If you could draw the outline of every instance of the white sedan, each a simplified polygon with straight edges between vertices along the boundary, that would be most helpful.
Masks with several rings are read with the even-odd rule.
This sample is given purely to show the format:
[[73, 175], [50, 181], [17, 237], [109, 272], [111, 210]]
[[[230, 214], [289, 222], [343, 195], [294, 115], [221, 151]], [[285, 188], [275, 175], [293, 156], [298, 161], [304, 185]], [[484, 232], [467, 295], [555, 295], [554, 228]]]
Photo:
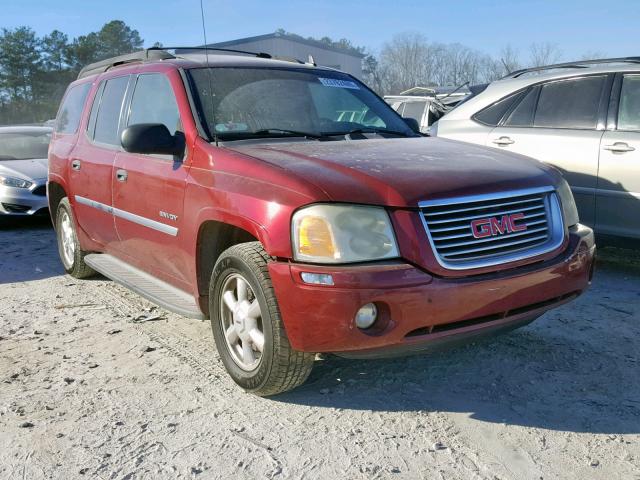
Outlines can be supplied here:
[[46, 193], [46, 187], [48, 164], [47, 155], [52, 129], [48, 127], [22, 126], [0, 127], [0, 216], [9, 215], [21, 215], [48, 214], [48, 207]]

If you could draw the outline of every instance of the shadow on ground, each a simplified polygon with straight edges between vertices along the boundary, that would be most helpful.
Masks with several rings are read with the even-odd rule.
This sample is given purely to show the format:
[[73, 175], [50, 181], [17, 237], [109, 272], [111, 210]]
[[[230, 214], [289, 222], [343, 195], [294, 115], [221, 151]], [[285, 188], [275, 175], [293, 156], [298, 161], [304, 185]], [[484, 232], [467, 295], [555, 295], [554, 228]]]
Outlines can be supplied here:
[[0, 277], [0, 284], [44, 279], [65, 273], [58, 257], [55, 236], [49, 217], [0, 217]]
[[575, 302], [548, 313], [528, 327], [489, 341], [428, 355], [376, 361], [354, 361], [332, 356], [318, 362], [307, 383], [298, 389], [274, 398], [278, 401], [316, 406], [375, 411], [437, 411], [466, 413], [476, 420], [566, 431], [601, 433], [640, 433], [640, 267], [619, 268], [602, 263], [592, 288]]

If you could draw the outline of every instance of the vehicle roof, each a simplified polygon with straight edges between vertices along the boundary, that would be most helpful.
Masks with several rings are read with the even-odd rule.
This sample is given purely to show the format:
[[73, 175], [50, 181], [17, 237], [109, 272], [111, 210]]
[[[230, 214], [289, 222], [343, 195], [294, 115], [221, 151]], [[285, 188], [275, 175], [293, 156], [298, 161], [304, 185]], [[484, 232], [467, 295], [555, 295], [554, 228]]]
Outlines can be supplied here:
[[468, 118], [480, 110], [512, 93], [516, 92], [531, 85], [548, 81], [559, 80], [590, 75], [605, 74], [623, 72], [640, 72], [640, 64], [634, 63], [622, 63], [603, 65], [591, 66], [579, 68], [563, 68], [555, 70], [545, 70], [526, 73], [515, 78], [504, 78], [490, 83], [486, 89], [463, 103], [446, 115], [449, 120]]
[[0, 133], [48, 133], [52, 132], [52, 128], [44, 126], [29, 126], [27, 125], [21, 126], [15, 125], [17, 126], [0, 126]]
[[[292, 59], [264, 58], [249, 55], [237, 54], [230, 54], [210, 53], [207, 55], [203, 53], [181, 53], [176, 53], [175, 58], [157, 59], [141, 61], [133, 61], [112, 66], [101, 72], [91, 73], [80, 79], [93, 78], [99, 74], [112, 72], [129, 67], [134, 67], [156, 65], [174, 65], [175, 67], [187, 69], [192, 68], [217, 67], [242, 67], [288, 69], [299, 69], [318, 70], [330, 72], [338, 72], [340, 71], [329, 67], [317, 66]], [[188, 50], [187, 46], [183, 49]]]
[[520, 88], [532, 84], [550, 80], [568, 78], [596, 74], [601, 74], [623, 72], [640, 72], [640, 64], [634, 63], [624, 63], [624, 64], [592, 66], [577, 68], [561, 68], [553, 70], [526, 72], [515, 78], [506, 78], [494, 81], [490, 85], [501, 85], [507, 88], [515, 87]]

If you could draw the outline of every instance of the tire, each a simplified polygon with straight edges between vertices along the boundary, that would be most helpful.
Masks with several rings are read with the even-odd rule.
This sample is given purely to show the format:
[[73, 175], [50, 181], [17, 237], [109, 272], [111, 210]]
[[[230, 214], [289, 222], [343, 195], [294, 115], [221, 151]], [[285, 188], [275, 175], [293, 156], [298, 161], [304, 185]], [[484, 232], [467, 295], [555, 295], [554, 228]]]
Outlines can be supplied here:
[[97, 273], [84, 262], [84, 258], [89, 252], [82, 251], [77, 235], [75, 218], [67, 197], [65, 197], [60, 202], [57, 209], [56, 220], [56, 235], [59, 255], [66, 273], [76, 278], [81, 279], [93, 276]]
[[[262, 396], [275, 395], [292, 389], [304, 383], [312, 370], [315, 354], [295, 351], [289, 343], [282, 320], [267, 266], [270, 259], [258, 241], [236, 245], [223, 252], [215, 265], [210, 282], [209, 299], [210, 315], [214, 339], [220, 356], [229, 374], [236, 383], [247, 391]], [[235, 301], [235, 315], [229, 307], [231, 300]], [[259, 307], [259, 318], [255, 311]], [[246, 348], [252, 348], [248, 354]], [[262, 342], [262, 350], [258, 347]]]

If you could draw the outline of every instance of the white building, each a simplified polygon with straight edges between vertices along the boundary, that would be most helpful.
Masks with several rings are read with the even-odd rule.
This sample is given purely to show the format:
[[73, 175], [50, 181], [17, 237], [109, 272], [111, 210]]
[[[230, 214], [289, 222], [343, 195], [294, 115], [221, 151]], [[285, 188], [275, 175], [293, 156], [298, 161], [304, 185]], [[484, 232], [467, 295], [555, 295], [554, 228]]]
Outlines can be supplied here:
[[358, 77], [362, 77], [362, 60], [364, 55], [328, 45], [321, 42], [306, 39], [295, 36], [276, 32], [269, 34], [244, 38], [207, 45], [210, 47], [236, 49], [258, 53], [263, 52], [274, 56], [291, 57], [304, 61], [308, 60], [310, 54], [318, 65], [326, 66], [338, 69]]

